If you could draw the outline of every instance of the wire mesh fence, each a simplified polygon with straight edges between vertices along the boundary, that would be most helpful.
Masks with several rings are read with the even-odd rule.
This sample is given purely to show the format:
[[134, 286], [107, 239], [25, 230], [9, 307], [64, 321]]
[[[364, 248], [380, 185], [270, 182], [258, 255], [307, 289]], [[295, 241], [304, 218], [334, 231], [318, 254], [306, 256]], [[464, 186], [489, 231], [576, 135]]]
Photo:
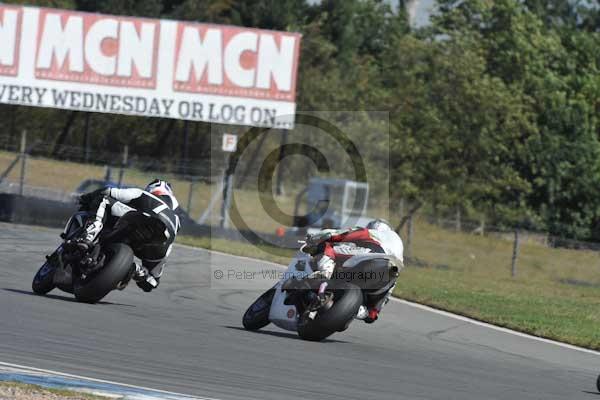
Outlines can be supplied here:
[[[600, 244], [555, 237], [542, 232], [531, 232], [490, 225], [481, 220], [473, 220], [457, 214], [454, 218], [441, 218], [421, 211], [401, 232], [409, 264], [438, 271], [453, 271], [489, 279], [542, 279], [568, 286], [600, 287]], [[83, 148], [75, 146], [62, 146], [59, 157], [51, 157], [52, 144], [40, 142], [26, 145], [26, 159], [22, 170], [20, 147], [0, 135], [0, 193], [12, 193], [59, 201], [73, 201], [78, 194], [96, 189], [108, 181], [127, 187], [142, 187], [157, 176], [172, 182], [181, 206], [194, 220], [211, 225], [218, 225], [221, 221], [224, 160], [214, 164], [209, 160], [195, 160], [186, 164], [179, 162], [165, 163], [132, 154], [103, 153], [99, 156], [89, 155], [86, 163], [82, 157]], [[250, 228], [260, 232], [274, 233], [281, 225], [281, 221], [272, 221], [256, 187], [248, 186], [234, 190], [236, 206]], [[297, 190], [291, 185], [284, 195], [276, 197], [278, 207], [291, 215], [295, 211]], [[367, 215], [379, 215], [380, 209], [373, 205], [367, 211]], [[396, 220], [403, 216], [391, 209], [391, 217]], [[293, 224], [291, 218], [283, 227]], [[250, 171], [252, 181], [256, 172]]]
[[408, 265], [448, 273], [448, 279], [468, 277], [473, 280], [488, 280], [490, 285], [509, 280], [569, 288], [600, 288], [600, 243], [561, 238], [542, 232], [535, 232], [502, 226], [485, 225], [482, 221], [445, 219], [423, 213], [415, 215], [411, 224], [406, 224], [401, 231], [401, 236], [408, 247], [405, 251]]

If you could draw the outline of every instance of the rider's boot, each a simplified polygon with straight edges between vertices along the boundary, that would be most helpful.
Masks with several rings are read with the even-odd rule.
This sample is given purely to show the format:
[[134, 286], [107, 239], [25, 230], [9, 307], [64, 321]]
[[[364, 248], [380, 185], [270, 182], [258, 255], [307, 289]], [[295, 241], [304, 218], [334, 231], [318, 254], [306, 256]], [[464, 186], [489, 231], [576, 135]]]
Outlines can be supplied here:
[[375, 309], [377, 308], [375, 308], [369, 309], [368, 314], [368, 315], [364, 320], [364, 322], [370, 324], [374, 322], [378, 319], [379, 310]]
[[355, 315], [355, 319], [360, 320], [365, 320], [368, 316], [368, 310], [366, 306], [362, 305], [359, 308], [359, 309], [356, 316]]
[[149, 292], [158, 287], [159, 283], [159, 278], [155, 278], [149, 271], [147, 268], [136, 263], [135, 264], [135, 270], [133, 273], [132, 279], [136, 282], [137, 286], [141, 288], [145, 292]]
[[326, 298], [325, 291], [328, 286], [328, 282], [322, 282], [319, 287], [317, 295], [318, 295], [318, 299], [321, 306], [323, 304], [326, 302]]
[[132, 278], [134, 281], [138, 281], [144, 279], [149, 273], [149, 271], [144, 267], [136, 262], [134, 262], [133, 265], [133, 273]]
[[379, 311], [375, 308], [368, 308], [364, 305], [361, 305], [355, 317], [355, 319], [364, 321], [366, 323], [370, 324], [374, 322], [378, 319], [378, 315]]

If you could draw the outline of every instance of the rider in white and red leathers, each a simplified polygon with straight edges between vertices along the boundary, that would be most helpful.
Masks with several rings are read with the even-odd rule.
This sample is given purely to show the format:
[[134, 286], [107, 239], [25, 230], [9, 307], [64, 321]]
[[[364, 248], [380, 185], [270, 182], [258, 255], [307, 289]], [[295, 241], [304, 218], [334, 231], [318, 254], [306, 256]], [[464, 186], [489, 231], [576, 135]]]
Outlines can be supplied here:
[[[304, 251], [313, 254], [317, 270], [312, 276], [316, 277], [320, 276], [330, 279], [336, 266], [341, 266], [345, 261], [354, 256], [372, 253], [381, 253], [392, 256], [399, 268], [403, 267], [403, 243], [399, 236], [386, 221], [378, 219], [370, 222], [365, 228], [357, 228], [349, 230], [325, 230], [317, 234], [308, 236]], [[356, 318], [371, 323], [377, 320], [379, 312], [388, 301], [395, 286], [395, 282], [385, 293], [360, 308]], [[322, 296], [327, 286], [327, 282], [323, 282], [319, 289], [319, 295]], [[318, 254], [315, 254], [315, 249], [318, 249]]]

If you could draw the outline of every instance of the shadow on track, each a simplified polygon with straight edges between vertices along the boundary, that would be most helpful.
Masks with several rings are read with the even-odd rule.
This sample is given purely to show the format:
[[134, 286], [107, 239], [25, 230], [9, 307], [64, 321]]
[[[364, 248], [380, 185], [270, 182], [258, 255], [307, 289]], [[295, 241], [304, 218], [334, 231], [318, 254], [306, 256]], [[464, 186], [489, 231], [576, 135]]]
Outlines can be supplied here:
[[599, 396], [600, 396], [600, 392], [583, 391], [582, 391], [583, 393], [596, 395]]
[[[86, 303], [79, 303], [75, 298], [67, 296], [56, 295], [52, 294], [40, 295], [34, 293], [30, 291], [8, 288], [2, 288], [2, 290], [9, 292], [21, 294], [43, 298], [47, 298], [51, 299], [77, 303], [82, 304]], [[102, 301], [94, 304], [103, 305], [112, 305], [128, 307], [137, 307], [134, 305]]]
[[[253, 334], [260, 334], [265, 335], [285, 338], [298, 340], [305, 341], [300, 338], [297, 334], [285, 332], [272, 331], [262, 330], [251, 331], [246, 329], [242, 327], [232, 326], [222, 326], [229, 329], [247, 332]], [[332, 339], [326, 339], [320, 342], [323, 343], [350, 343], [342, 340]]]

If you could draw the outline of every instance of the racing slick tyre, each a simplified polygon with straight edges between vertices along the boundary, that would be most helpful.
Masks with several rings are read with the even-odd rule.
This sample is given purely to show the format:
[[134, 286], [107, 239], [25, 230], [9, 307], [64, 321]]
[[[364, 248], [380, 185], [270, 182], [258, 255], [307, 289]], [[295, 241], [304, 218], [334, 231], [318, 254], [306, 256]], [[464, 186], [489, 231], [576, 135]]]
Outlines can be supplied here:
[[600, 393], [600, 374], [597, 379], [596, 386], [597, 384], [597, 389]]
[[37, 272], [32, 282], [32, 288], [33, 292], [40, 295], [44, 295], [46, 294], [55, 288], [54, 279], [54, 275], [57, 268], [48, 261], [47, 260]]
[[334, 302], [330, 309], [319, 311], [315, 319], [310, 319], [306, 312], [300, 317], [297, 330], [300, 337], [305, 340], [314, 341], [321, 341], [336, 332], [344, 331], [352, 320], [356, 315], [360, 306], [363, 302], [363, 294], [358, 286], [348, 283], [343, 282], [336, 285], [336, 289], [334, 289]]
[[242, 322], [245, 329], [253, 331], [260, 329], [266, 326], [271, 322], [268, 320], [271, 305], [276, 289], [272, 288], [261, 295], [244, 313]]
[[74, 295], [78, 301], [88, 303], [95, 303], [99, 301], [111, 291], [119, 287], [120, 283], [127, 279], [133, 264], [133, 251], [129, 246], [119, 243], [107, 245], [103, 250], [106, 257], [105, 265], [99, 270], [84, 279], [76, 278], [74, 284]]

